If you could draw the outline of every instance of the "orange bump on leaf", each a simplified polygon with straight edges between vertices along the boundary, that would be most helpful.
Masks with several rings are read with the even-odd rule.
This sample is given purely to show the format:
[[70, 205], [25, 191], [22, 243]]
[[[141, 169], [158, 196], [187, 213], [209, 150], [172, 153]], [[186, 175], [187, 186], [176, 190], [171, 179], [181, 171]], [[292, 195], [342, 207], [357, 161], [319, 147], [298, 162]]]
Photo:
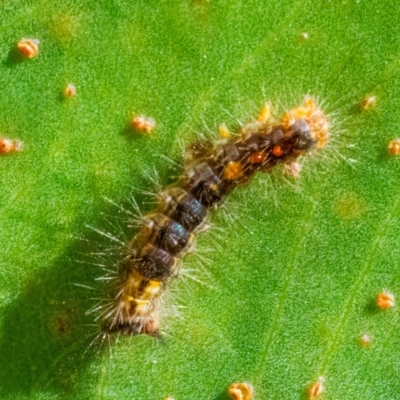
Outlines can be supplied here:
[[390, 155], [396, 156], [400, 155], [400, 139], [394, 139], [389, 142], [388, 149]]
[[230, 385], [228, 392], [230, 396], [233, 400], [251, 400], [253, 397], [253, 389], [251, 385], [245, 382], [240, 382], [242, 383], [234, 383]]
[[324, 385], [323, 387], [324, 378], [322, 377], [320, 377], [317, 381], [310, 386], [308, 394], [310, 395], [308, 396], [310, 400], [314, 400], [318, 398], [324, 391]]
[[131, 125], [138, 131], [148, 134], [152, 133], [155, 128], [155, 122], [153, 118], [142, 116], [136, 116], [138, 117], [134, 117], [131, 121]]
[[381, 309], [387, 309], [395, 306], [395, 300], [393, 295], [389, 293], [386, 292], [382, 292], [378, 294], [377, 299], [377, 306]]
[[72, 84], [71, 83], [67, 85], [63, 91], [63, 93], [64, 97], [69, 98], [71, 98], [75, 96], [76, 94], [76, 87]]
[[363, 335], [362, 335], [360, 339], [360, 343], [362, 347], [369, 347], [371, 343], [371, 339], [369, 335], [365, 334]]
[[39, 41], [34, 39], [23, 39], [18, 42], [17, 47], [17, 48], [23, 56], [30, 59], [36, 57], [39, 51], [39, 46], [38, 48]]
[[7, 138], [1, 137], [0, 135], [0, 155], [5, 154], [16, 152], [22, 150], [22, 144], [23, 143], [18, 140], [14, 140]]
[[363, 110], [367, 111], [375, 107], [377, 99], [376, 96], [371, 95], [364, 98], [361, 103]]
[[300, 38], [303, 40], [308, 40], [309, 36], [310, 35], [306, 32], [302, 32], [300, 35]]

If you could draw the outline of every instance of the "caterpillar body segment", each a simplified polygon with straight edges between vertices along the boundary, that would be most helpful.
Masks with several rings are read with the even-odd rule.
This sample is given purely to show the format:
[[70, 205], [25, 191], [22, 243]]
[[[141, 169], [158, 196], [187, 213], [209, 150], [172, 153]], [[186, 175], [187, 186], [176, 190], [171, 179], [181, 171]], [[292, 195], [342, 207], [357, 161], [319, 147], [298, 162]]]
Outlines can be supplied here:
[[274, 120], [271, 116], [271, 109], [268, 103], [263, 108], [257, 120], [244, 126], [238, 135], [227, 135], [227, 128], [222, 130], [221, 139], [213, 143], [200, 142], [192, 145], [186, 155], [183, 174], [176, 183], [164, 189], [159, 196], [159, 202], [156, 209], [143, 217], [140, 230], [130, 245], [130, 251], [122, 265], [118, 288], [115, 298], [115, 306], [104, 317], [103, 328], [108, 333], [119, 332], [125, 334], [142, 334], [158, 335], [162, 295], [170, 279], [178, 275], [182, 257], [194, 247], [195, 236], [201, 229], [208, 217], [209, 210], [220, 206], [233, 189], [250, 181], [257, 172], [269, 173], [277, 164], [292, 164], [302, 155], [323, 148], [328, 139], [330, 126], [327, 118], [312, 97], [306, 97], [301, 105], [285, 113], [280, 120]]

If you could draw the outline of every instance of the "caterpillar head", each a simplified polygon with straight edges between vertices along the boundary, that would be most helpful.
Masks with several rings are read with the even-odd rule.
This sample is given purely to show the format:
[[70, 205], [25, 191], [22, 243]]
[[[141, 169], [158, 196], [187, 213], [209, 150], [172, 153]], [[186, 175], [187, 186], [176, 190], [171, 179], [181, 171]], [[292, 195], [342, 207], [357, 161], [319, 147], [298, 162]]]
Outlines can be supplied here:
[[306, 96], [301, 105], [287, 112], [281, 119], [281, 123], [286, 135], [292, 135], [299, 130], [304, 137], [304, 143], [298, 143], [303, 150], [310, 150], [315, 147], [318, 149], [323, 148], [328, 140], [330, 128], [329, 122], [327, 117], [312, 97]]

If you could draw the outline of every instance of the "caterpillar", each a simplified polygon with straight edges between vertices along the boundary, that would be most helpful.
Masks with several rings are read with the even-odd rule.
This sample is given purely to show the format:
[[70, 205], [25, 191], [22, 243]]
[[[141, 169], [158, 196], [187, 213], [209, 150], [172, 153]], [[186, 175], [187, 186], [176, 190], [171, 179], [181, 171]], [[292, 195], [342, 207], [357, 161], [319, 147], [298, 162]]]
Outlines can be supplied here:
[[182, 257], [193, 248], [196, 236], [204, 227], [211, 209], [221, 206], [229, 194], [238, 186], [249, 183], [257, 172], [268, 173], [278, 164], [290, 165], [303, 155], [324, 147], [329, 137], [330, 125], [327, 117], [312, 97], [307, 96], [300, 105], [288, 111], [279, 119], [273, 118], [270, 105], [266, 104], [256, 120], [244, 125], [238, 134], [231, 136], [225, 127], [221, 131], [221, 139], [213, 143], [207, 141], [194, 143], [189, 148], [185, 158], [184, 170], [179, 180], [160, 192], [156, 208], [142, 217], [139, 231], [129, 244], [129, 251], [120, 266], [120, 272], [112, 305], [102, 314], [103, 322], [103, 331], [108, 334], [117, 333], [128, 335], [138, 334], [159, 335], [161, 298], [170, 280], [179, 274]]

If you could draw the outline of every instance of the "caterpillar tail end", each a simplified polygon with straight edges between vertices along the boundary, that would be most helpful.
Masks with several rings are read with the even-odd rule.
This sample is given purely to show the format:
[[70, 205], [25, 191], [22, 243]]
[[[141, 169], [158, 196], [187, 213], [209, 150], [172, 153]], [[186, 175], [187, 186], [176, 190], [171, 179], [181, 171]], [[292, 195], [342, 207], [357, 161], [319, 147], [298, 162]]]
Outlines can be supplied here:
[[129, 274], [127, 279], [120, 289], [113, 308], [105, 317], [103, 323], [103, 331], [109, 334], [118, 333], [125, 335], [135, 335], [144, 334], [152, 336], [159, 336], [159, 324], [160, 320], [159, 309], [159, 300], [162, 293], [163, 286], [161, 282], [147, 279], [140, 274], [136, 269], [132, 269]]
[[146, 321], [128, 322], [130, 321], [125, 322], [115, 323], [108, 321], [103, 322], [102, 330], [106, 333], [111, 335], [117, 333], [121, 334], [125, 336], [131, 336], [138, 335], [142, 334], [158, 338], [160, 337], [159, 324], [159, 320], [155, 318]]

